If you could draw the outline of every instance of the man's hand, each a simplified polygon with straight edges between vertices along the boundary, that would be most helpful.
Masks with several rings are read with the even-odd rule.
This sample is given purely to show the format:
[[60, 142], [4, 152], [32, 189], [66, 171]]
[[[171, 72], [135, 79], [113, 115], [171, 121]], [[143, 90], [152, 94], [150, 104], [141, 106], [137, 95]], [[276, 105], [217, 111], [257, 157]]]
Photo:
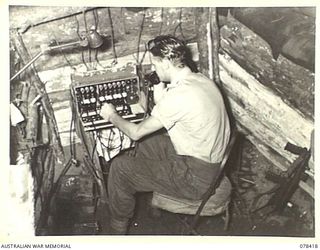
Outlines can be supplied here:
[[101, 108], [101, 112], [100, 114], [105, 120], [110, 121], [111, 116], [115, 114], [117, 114], [117, 113], [114, 106], [112, 104], [108, 103], [104, 103]]

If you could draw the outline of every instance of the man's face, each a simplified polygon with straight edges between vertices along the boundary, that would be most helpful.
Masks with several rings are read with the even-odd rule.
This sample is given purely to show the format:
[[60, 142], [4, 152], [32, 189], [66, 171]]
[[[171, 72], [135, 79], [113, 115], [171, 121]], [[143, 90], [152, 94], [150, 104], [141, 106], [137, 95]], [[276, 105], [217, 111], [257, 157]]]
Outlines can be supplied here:
[[151, 58], [151, 62], [154, 67], [154, 69], [156, 72], [161, 82], [162, 81], [170, 81], [169, 77], [168, 66], [168, 62], [166, 62], [166, 59], [163, 59], [159, 57], [156, 57], [152, 56]]

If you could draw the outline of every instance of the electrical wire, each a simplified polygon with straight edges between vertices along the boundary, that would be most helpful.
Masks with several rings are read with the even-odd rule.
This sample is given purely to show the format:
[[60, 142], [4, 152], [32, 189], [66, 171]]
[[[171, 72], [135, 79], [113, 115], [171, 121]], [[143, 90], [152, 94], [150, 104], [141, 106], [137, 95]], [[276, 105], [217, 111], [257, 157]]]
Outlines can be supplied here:
[[98, 9], [93, 9], [93, 13], [95, 26], [95, 30], [97, 30], [99, 23], [99, 16], [97, 10]]
[[79, 22], [76, 16], [74, 16], [76, 21], [76, 25], [77, 23], [76, 28], [76, 32], [80, 40], [81, 40], [81, 38], [79, 30], [79, 25], [80, 27]]
[[70, 152], [70, 156], [73, 157], [73, 144], [72, 146], [73, 140], [73, 129], [74, 119], [74, 115], [75, 115], [73, 111], [74, 111], [72, 106], [73, 106], [71, 103], [71, 119], [69, 132], [69, 136], [70, 150], [69, 148]]
[[88, 55], [89, 59], [90, 69], [92, 69], [93, 68], [91, 54], [91, 49], [89, 46], [88, 51]]
[[[99, 16], [96, 9], [94, 9], [93, 12], [94, 19], [95, 31], [97, 31], [99, 24]], [[95, 65], [93, 65], [93, 68], [96, 69], [98, 64], [101, 66], [100, 62], [99, 64], [98, 55], [98, 49], [96, 49], [98, 48], [94, 49], [94, 57]]]
[[115, 41], [114, 30], [112, 18], [111, 13], [110, 7], [106, 8], [108, 9], [108, 14], [111, 30], [112, 41], [112, 45], [113, 51], [114, 59], [112, 63], [112, 65], [114, 65], [118, 63], [117, 58], [116, 50], [115, 45]]
[[[94, 162], [93, 159], [94, 159], [94, 155], [97, 145], [97, 139], [98, 138], [94, 139], [94, 146], [92, 150], [91, 159], [92, 162]], [[94, 132], [93, 134], [93, 139], [94, 137]]]
[[[75, 107], [73, 103], [71, 103], [71, 109], [72, 115], [70, 125], [70, 155], [72, 160], [76, 159], [76, 153], [75, 138], [75, 134], [74, 132], [75, 128], [76, 116], [76, 112]], [[81, 115], [80, 116], [81, 118]]]
[[[66, 56], [66, 55], [62, 49], [60, 48], [59, 50], [60, 52], [63, 56], [65, 60], [71, 69], [75, 70], [77, 69], [73, 66], [72, 65], [70, 62], [70, 61]], [[53, 32], [53, 34], [55, 38], [55, 42], [58, 44], [56, 45], [60, 45], [60, 44], [57, 40], [55, 35]]]
[[86, 10], [83, 11], [83, 16], [84, 22], [86, 33], [88, 33], [88, 29], [86, 17]]
[[[81, 41], [82, 39], [82, 38], [79, 31], [80, 28], [79, 21], [75, 15], [76, 24], [77, 22], [76, 31], [78, 36]], [[88, 72], [89, 68], [86, 63], [85, 60], [84, 55], [84, 51], [82, 47], [81, 52], [81, 59], [87, 70]]]
[[82, 49], [81, 53], [81, 57], [82, 61], [85, 66], [87, 70], [88, 72], [89, 70], [89, 68], [86, 62], [85, 61], [84, 54], [84, 50]]
[[164, 13], [164, 9], [162, 6], [161, 11], [161, 22], [160, 27], [159, 34], [160, 36], [162, 32], [163, 22]]
[[178, 23], [174, 30], [174, 34], [172, 35], [176, 36], [176, 32], [179, 27], [180, 32], [182, 36], [183, 40], [187, 40], [186, 39], [183, 33], [182, 24], [182, 9], [183, 9], [181, 6], [180, 11]]
[[[84, 24], [85, 28], [86, 34], [88, 34], [88, 26], [86, 18], [86, 10], [84, 10], [83, 13]], [[87, 69], [87, 71], [89, 71], [91, 67], [87, 67], [89, 66], [85, 63], [84, 58], [84, 52], [82, 49], [82, 60], [85, 65]], [[88, 49], [90, 66], [92, 66], [91, 63], [91, 49], [89, 45]]]
[[[143, 13], [142, 20], [140, 25], [140, 29], [138, 37], [137, 50], [137, 59], [136, 57], [137, 64], [139, 64], [142, 62], [139, 62], [140, 46], [141, 39], [144, 26], [145, 18], [146, 14], [146, 10], [144, 8]], [[144, 59], [144, 56], [143, 57]]]
[[75, 122], [75, 113], [74, 106], [75, 105], [71, 104], [72, 117], [71, 118], [69, 135], [70, 145], [70, 157], [68, 161], [65, 165], [57, 180], [53, 186], [51, 194], [51, 196], [54, 196], [56, 194], [57, 188], [60, 183], [61, 178], [66, 174], [72, 165], [75, 161], [75, 157], [74, 159], [75, 153], [75, 144], [73, 140], [73, 130]]

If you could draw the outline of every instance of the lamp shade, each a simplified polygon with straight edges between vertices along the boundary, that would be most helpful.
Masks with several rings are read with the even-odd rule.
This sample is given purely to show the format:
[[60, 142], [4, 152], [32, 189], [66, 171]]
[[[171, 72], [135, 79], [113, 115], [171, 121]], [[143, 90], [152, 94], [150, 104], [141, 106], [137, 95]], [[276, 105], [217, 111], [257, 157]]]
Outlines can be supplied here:
[[88, 34], [87, 39], [88, 39], [89, 47], [94, 49], [100, 47], [103, 43], [103, 39], [99, 33], [94, 29], [91, 29]]

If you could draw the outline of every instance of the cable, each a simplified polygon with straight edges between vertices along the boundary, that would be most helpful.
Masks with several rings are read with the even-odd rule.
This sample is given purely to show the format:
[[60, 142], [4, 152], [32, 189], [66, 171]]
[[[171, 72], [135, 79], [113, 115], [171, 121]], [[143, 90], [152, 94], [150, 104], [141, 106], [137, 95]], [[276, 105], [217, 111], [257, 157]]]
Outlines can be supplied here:
[[[62, 49], [60, 48], [59, 50], [63, 56], [70, 68], [73, 68], [71, 69], [75, 70], [77, 69], [73, 66], [71, 64], [69, 60], [66, 56], [66, 55]], [[61, 44], [56, 40], [56, 37], [54, 33], [53, 34], [55, 38], [55, 40], [58, 46], [59, 45]]]
[[[94, 143], [95, 141], [94, 146], [92, 150], [91, 159], [92, 163], [93, 161], [94, 155], [97, 145], [97, 141], [96, 140], [98, 139], [94, 139]], [[94, 137], [94, 132], [93, 134], [93, 139]]]
[[[59, 48], [60, 53], [62, 54], [65, 60], [71, 69], [75, 70], [77, 69], [73, 66], [71, 64], [69, 60], [66, 56], [63, 50], [61, 49], [63, 48]], [[51, 22], [50, 24], [52, 32], [52, 36], [53, 35], [55, 40], [54, 40], [58, 46], [59, 45], [61, 44], [59, 43], [54, 31], [54, 27], [53, 29]]]
[[[60, 20], [74, 16], [78, 15], [82, 13], [83, 13], [83, 11], [79, 11], [79, 12], [72, 13], [64, 16], [60, 16], [52, 19], [42, 21], [34, 24], [30, 24], [26, 27], [22, 27], [24, 28], [20, 31], [20, 30], [22, 28], [18, 27], [19, 31], [19, 33], [23, 34], [29, 30], [31, 28], [41, 25], [51, 22]], [[89, 11], [93, 9], [96, 9], [97, 7], [93, 8], [87, 8], [86, 11]], [[101, 8], [103, 7], [99, 7], [97, 8]]]
[[73, 129], [74, 117], [74, 113], [73, 106], [71, 103], [71, 113], [72, 113], [70, 125], [69, 135], [70, 151], [71, 159], [73, 156], [73, 145], [72, 147], [73, 140], [72, 135], [73, 137]]
[[117, 64], [117, 56], [115, 46], [115, 41], [114, 30], [112, 18], [111, 14], [110, 7], [106, 8], [108, 9], [108, 13], [110, 24], [111, 29], [112, 43], [113, 53], [114, 57], [114, 61], [112, 62], [113, 66], [115, 64]]
[[88, 72], [89, 70], [89, 68], [85, 61], [84, 56], [84, 51], [82, 48], [81, 55], [82, 61], [85, 66], [87, 70]]
[[[76, 153], [75, 138], [74, 133], [76, 117], [76, 112], [75, 107], [73, 101], [71, 104], [71, 109], [72, 115], [70, 125], [70, 143], [70, 158], [74, 160], [75, 158], [76, 160]], [[81, 118], [81, 113], [80, 116]]]
[[89, 60], [90, 69], [92, 69], [92, 64], [91, 53], [91, 49], [89, 46], [88, 50], [88, 54]]
[[162, 6], [161, 11], [161, 23], [159, 33], [160, 36], [162, 32], [163, 22], [164, 13], [164, 9]]
[[84, 10], [83, 13], [84, 22], [85, 26], [86, 33], [88, 33], [88, 29], [86, 17], [86, 10]]
[[98, 58], [98, 52], [99, 52], [97, 48], [95, 51], [95, 60], [99, 66], [103, 68], [103, 69], [107, 68], [102, 65], [101, 64]]
[[79, 31], [79, 25], [80, 27], [79, 22], [76, 16], [74, 16], [77, 24], [76, 29], [77, 34], [80, 40], [81, 40], [81, 37]]
[[182, 6], [180, 9], [179, 19], [178, 23], [179, 22], [177, 26], [175, 27], [174, 32], [174, 37], [176, 34], [176, 32], [179, 27], [180, 31], [180, 32], [183, 38], [183, 40], [187, 40], [186, 39], [183, 33], [182, 26]]
[[140, 66], [144, 60], [145, 56], [147, 52], [147, 50], [145, 50], [141, 59], [139, 63]]
[[137, 58], [136, 60], [138, 64], [140, 64], [139, 59], [140, 48], [140, 44], [142, 33], [144, 26], [145, 17], [146, 13], [146, 11], [144, 8], [142, 20], [140, 25], [140, 29], [138, 38], [137, 53]]
[[97, 12], [97, 9], [93, 9], [94, 20], [95, 26], [95, 30], [97, 30], [99, 23], [99, 16]]
[[[95, 31], [97, 31], [99, 23], [99, 19], [98, 14], [96, 9], [93, 10], [94, 21]], [[92, 66], [95, 71], [98, 61], [97, 57], [98, 55], [98, 49], [94, 49], [94, 61], [96, 62], [95, 66], [94, 63]], [[90, 59], [91, 61], [91, 57], [90, 55]]]
[[[88, 29], [86, 17], [86, 10], [84, 10], [83, 13], [84, 24], [85, 26], [86, 34], [88, 34]], [[84, 52], [82, 49], [82, 60], [85, 65], [87, 69], [88, 72], [90, 70], [90, 66], [89, 68], [88, 65], [85, 63], [84, 58]], [[89, 51], [89, 61], [91, 64], [91, 50], [90, 45], [88, 49]]]
[[[82, 38], [79, 31], [80, 27], [79, 22], [76, 16], [75, 17], [75, 18], [77, 25], [76, 31], [78, 36], [81, 41], [82, 39]], [[89, 68], [86, 63], [84, 57], [84, 51], [85, 50], [81, 49], [81, 59], [87, 70], [88, 72]]]

